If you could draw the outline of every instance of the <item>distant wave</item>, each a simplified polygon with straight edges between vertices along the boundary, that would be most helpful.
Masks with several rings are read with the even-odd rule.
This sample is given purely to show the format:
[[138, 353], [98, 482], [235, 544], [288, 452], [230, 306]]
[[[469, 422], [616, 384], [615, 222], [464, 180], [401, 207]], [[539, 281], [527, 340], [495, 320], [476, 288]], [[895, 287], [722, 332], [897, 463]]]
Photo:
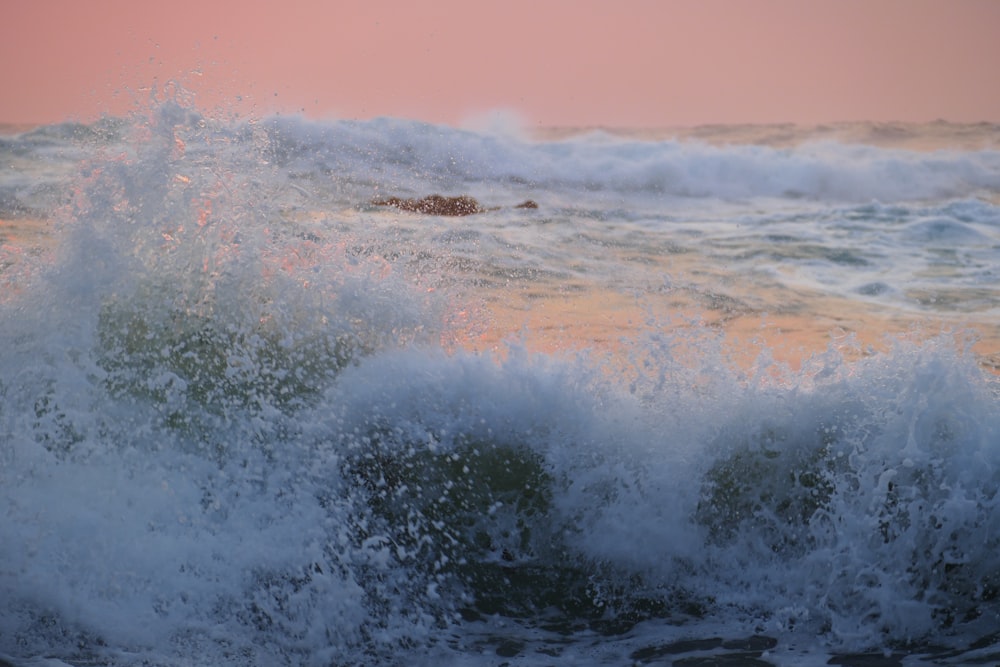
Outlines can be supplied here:
[[922, 151], [883, 148], [859, 143], [841, 143], [817, 136], [792, 147], [776, 147], [754, 143], [719, 144], [685, 139], [650, 139], [597, 131], [544, 141], [526, 141], [505, 136], [387, 118], [365, 121], [316, 122], [297, 118], [273, 118], [263, 123], [279, 158], [307, 170], [333, 169], [358, 176], [366, 173], [378, 186], [413, 188], [413, 174], [452, 190], [496, 181], [565, 192], [620, 192], [655, 196], [740, 198], [757, 197], [787, 197], [856, 202], [969, 196], [981, 190], [992, 194], [1000, 190], [1000, 150]]

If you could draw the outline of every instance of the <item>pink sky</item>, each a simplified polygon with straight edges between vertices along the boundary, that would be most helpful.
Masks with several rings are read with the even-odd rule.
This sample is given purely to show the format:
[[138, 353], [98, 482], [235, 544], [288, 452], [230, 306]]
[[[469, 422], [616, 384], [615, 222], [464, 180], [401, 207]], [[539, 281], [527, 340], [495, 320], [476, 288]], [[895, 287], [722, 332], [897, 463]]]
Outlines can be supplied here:
[[957, 122], [1000, 121], [1000, 2], [993, 0], [610, 0], [432, 0], [425, 2], [366, 0], [238, 0], [2, 0], [0, 18], [0, 122], [48, 122], [128, 111], [150, 83], [178, 80], [193, 91], [202, 107], [257, 114], [302, 112], [311, 117], [366, 118], [385, 114], [453, 124], [495, 108], [517, 111], [528, 124], [654, 126], [733, 122], [925, 121], [940, 118]]

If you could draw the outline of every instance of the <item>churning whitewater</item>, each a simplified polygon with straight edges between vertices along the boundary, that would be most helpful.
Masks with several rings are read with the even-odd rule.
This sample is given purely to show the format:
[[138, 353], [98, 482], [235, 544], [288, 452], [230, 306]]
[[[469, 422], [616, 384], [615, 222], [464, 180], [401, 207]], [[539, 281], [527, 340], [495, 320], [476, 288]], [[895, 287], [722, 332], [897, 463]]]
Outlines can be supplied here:
[[[0, 283], [0, 665], [55, 659], [74, 665], [240, 665], [645, 663], [676, 654], [743, 656], [744, 664], [823, 664], [835, 652], [932, 653], [947, 664], [968, 649], [1000, 652], [1000, 391], [972, 331], [956, 324], [891, 336], [876, 350], [843, 335], [794, 366], [777, 361], [763, 344], [753, 359], [733, 354], [719, 325], [697, 316], [649, 315], [606, 350], [538, 352], [526, 331], [489, 352], [465, 344], [490, 327], [488, 295], [530, 291], [538, 306], [595, 287], [634, 295], [651, 309], [683, 292], [688, 304], [729, 313], [811, 312], [807, 292], [907, 314], [997, 327], [1000, 155], [995, 149], [923, 152], [823, 141], [788, 147], [631, 139], [596, 133], [542, 141], [399, 121], [214, 121], [173, 98], [131, 118], [44, 127], [2, 140], [1, 218], [49, 220], [52, 242], [32, 250], [5, 241]], [[456, 221], [374, 206], [377, 197], [418, 197], [440, 192], [503, 207]], [[538, 209], [511, 208], [529, 198]]]

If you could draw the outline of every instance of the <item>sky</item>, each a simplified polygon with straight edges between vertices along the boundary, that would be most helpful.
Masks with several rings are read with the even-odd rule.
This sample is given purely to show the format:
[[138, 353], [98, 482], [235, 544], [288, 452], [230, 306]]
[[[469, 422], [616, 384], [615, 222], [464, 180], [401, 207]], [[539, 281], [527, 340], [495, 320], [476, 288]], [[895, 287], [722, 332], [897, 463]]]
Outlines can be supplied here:
[[1000, 0], [426, 0], [421, 2], [377, 0], [0, 0], [0, 122], [37, 123], [92, 119], [106, 113], [120, 115], [148, 103], [153, 87], [162, 96], [180, 85], [204, 111], [247, 116], [298, 112], [314, 118], [368, 118], [387, 115], [458, 125], [500, 109], [529, 125], [654, 127], [719, 123], [819, 123], [843, 121], [1000, 121]]

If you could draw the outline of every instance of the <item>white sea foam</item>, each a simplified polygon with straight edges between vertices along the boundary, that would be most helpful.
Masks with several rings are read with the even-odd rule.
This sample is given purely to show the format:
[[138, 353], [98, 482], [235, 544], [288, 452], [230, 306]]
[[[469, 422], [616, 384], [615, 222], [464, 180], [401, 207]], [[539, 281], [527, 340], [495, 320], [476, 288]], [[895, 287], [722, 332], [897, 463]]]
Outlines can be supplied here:
[[1000, 189], [1000, 153], [992, 150], [922, 152], [826, 142], [807, 143], [789, 148], [748, 145], [717, 146], [695, 141], [635, 141], [597, 132], [558, 141], [532, 142], [506, 132], [476, 132], [385, 118], [362, 122], [319, 123], [298, 118], [281, 118], [264, 123], [280, 154], [311, 170], [321, 165], [338, 167], [351, 174], [365, 173], [374, 161], [385, 170], [377, 176], [384, 186], [411, 187], [424, 179], [445, 188], [509, 181], [556, 192], [607, 191], [616, 194], [735, 199], [755, 197], [792, 197], [835, 202], [893, 201], [961, 197]]
[[[36, 277], [0, 303], [0, 655], [125, 664], [399, 664], [415, 659], [493, 663], [497, 640], [585, 658], [597, 641], [607, 661], [689, 634], [740, 639], [759, 632], [819, 653], [944, 642], [959, 650], [997, 624], [1000, 587], [1000, 394], [961, 334], [897, 338], [885, 353], [866, 355], [834, 346], [793, 370], [762, 357], [749, 369], [729, 361], [720, 333], [707, 325], [637, 326], [626, 360], [603, 366], [597, 353], [557, 358], [510, 346], [502, 357], [445, 350], [452, 285], [465, 275], [448, 262], [467, 255], [501, 274], [511, 266], [482, 252], [515, 252], [521, 269], [541, 250], [568, 276], [593, 245], [600, 258], [646, 249], [658, 225], [691, 232], [711, 253], [790, 243], [776, 267], [851, 265], [888, 284], [910, 245], [960, 246], [972, 258], [956, 267], [985, 280], [975, 248], [996, 234], [997, 206], [968, 195], [995, 186], [999, 161], [993, 152], [921, 154], [824, 143], [790, 149], [628, 141], [600, 135], [543, 143], [385, 119], [362, 123], [317, 123], [287, 118], [233, 127], [167, 104], [119, 138], [98, 140], [59, 217], [58, 249], [35, 260]], [[461, 233], [434, 220], [379, 222], [364, 198], [390, 187], [412, 192], [468, 190], [505, 197], [538, 192], [567, 204], [530, 229], [546, 238], [532, 241], [524, 220], [499, 214]], [[651, 200], [696, 198], [710, 213], [678, 219], [670, 205], [651, 223]], [[882, 263], [851, 235], [881, 239]], [[317, 208], [321, 221], [294, 225], [295, 214]]]

